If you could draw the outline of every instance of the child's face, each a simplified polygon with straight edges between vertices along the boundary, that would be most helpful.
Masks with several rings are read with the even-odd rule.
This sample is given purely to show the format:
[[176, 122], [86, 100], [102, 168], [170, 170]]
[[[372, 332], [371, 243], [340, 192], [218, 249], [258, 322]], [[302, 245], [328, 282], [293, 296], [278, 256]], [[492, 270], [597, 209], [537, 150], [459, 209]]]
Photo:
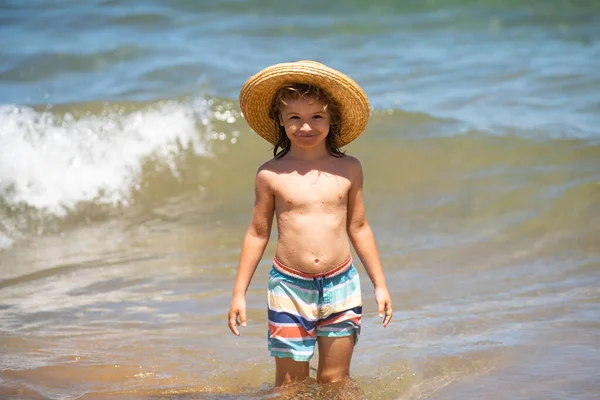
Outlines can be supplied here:
[[301, 98], [296, 100], [288, 100], [286, 105], [283, 108], [280, 115], [280, 124], [284, 127], [285, 131], [293, 146], [297, 146], [303, 148], [309, 148], [324, 145], [327, 136], [330, 128], [331, 118], [323, 103], [314, 99], [308, 98]]

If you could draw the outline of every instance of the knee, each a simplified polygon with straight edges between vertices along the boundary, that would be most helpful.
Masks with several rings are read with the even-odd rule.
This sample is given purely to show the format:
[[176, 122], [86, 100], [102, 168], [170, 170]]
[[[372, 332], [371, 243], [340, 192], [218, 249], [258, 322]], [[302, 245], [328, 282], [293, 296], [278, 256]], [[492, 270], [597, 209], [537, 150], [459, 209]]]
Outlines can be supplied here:
[[275, 386], [287, 385], [301, 381], [307, 378], [309, 374], [309, 362], [298, 362], [288, 358], [276, 358], [276, 379]]

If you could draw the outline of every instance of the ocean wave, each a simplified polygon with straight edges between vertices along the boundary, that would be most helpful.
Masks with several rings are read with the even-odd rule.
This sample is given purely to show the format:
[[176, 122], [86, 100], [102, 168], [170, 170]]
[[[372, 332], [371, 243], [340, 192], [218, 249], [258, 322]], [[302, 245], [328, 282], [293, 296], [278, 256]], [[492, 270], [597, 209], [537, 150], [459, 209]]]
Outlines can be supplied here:
[[[11, 106], [0, 107], [0, 248], [7, 248], [22, 238], [67, 230], [82, 223], [91, 223], [131, 213], [145, 215], [141, 218], [155, 218], [164, 206], [175, 202], [178, 206], [174, 212], [177, 217], [184, 211], [199, 215], [199, 204], [208, 192], [213, 203], [226, 203], [252, 189], [238, 171], [258, 167], [261, 154], [265, 161], [270, 155], [270, 146], [252, 133], [243, 119], [236, 102], [227, 98], [186, 98], [145, 104], [129, 103], [94, 103], [38, 108]], [[458, 119], [444, 118], [426, 113], [389, 109], [373, 111], [367, 130], [357, 141], [349, 146], [350, 154], [357, 153], [370, 173], [381, 178], [370, 181], [370, 190], [403, 199], [418, 198], [426, 192], [432, 197], [428, 200], [415, 200], [414, 206], [425, 215], [436, 214], [436, 221], [451, 220], [465, 212], [464, 192], [488, 185], [494, 193], [511, 186], [514, 197], [520, 199], [518, 188], [534, 198], [541, 198], [546, 190], [559, 190], [565, 182], [547, 188], [530, 181], [547, 169], [578, 174], [594, 182], [600, 144], [591, 139], [568, 133], [562, 136], [542, 127], [534, 131], [525, 131], [510, 127], [499, 127], [495, 130], [479, 130]], [[471, 212], [476, 216], [488, 218], [509, 213], [512, 205], [503, 201], [496, 207], [486, 196]], [[396, 170], [396, 185], [383, 178], [391, 170]], [[555, 198], [544, 199], [550, 206], [568, 194], [561, 194]], [[452, 177], [438, 181], [450, 171], [454, 171]], [[491, 181], [480, 182], [477, 177], [490, 177]]]
[[145, 169], [157, 171], [164, 170], [173, 178], [180, 179], [177, 164], [185, 154], [201, 157], [211, 156], [211, 140], [223, 140], [223, 132], [212, 132], [213, 122], [226, 123], [235, 121], [235, 117], [221, 104], [211, 111], [212, 100], [197, 98], [181, 101], [169, 100], [146, 105], [105, 105], [99, 110], [97, 105], [78, 106], [67, 112], [10, 105], [0, 107], [0, 248], [6, 248], [25, 231], [35, 230], [41, 220], [63, 218], [85, 204], [113, 207], [128, 206], [134, 192], [142, 190], [142, 179]]

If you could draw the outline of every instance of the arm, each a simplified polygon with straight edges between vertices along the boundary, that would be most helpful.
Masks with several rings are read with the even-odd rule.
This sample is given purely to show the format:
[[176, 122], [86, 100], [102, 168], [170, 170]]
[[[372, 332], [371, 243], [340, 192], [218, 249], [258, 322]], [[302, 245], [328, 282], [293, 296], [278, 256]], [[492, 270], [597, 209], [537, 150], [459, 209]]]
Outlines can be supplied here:
[[261, 169], [257, 173], [255, 185], [255, 201], [252, 220], [244, 238], [233, 293], [231, 305], [228, 315], [228, 324], [231, 331], [237, 336], [240, 334], [237, 328], [238, 325], [246, 326], [246, 302], [245, 297], [248, 287], [269, 240], [274, 211], [274, 197], [269, 185], [267, 177], [268, 171]]
[[365, 210], [362, 194], [363, 178], [362, 167], [356, 159], [353, 166], [351, 185], [348, 198], [347, 232], [351, 242], [356, 252], [365, 268], [368, 275], [373, 284], [375, 293], [375, 297], [378, 307], [378, 311], [379, 317], [383, 317], [385, 312], [385, 317], [383, 321], [383, 326], [386, 327], [392, 318], [392, 305], [378, 253], [373, 233], [366, 219]]

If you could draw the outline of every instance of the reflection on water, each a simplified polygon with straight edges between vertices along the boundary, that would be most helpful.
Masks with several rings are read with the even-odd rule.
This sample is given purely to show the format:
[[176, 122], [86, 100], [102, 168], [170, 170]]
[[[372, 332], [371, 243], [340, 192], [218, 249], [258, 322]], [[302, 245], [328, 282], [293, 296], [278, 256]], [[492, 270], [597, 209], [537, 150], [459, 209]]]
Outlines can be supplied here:
[[[571, 392], [568, 382], [577, 380], [582, 398], [596, 389], [593, 366], [598, 358], [598, 310], [600, 267], [598, 220], [598, 147], [575, 141], [537, 142], [479, 136], [432, 139], [400, 138], [380, 143], [374, 134], [350, 150], [362, 160], [366, 175], [365, 190], [369, 218], [377, 237], [396, 311], [394, 323], [382, 330], [367, 277], [363, 275], [364, 331], [352, 361], [353, 386], [365, 398], [443, 398], [455, 396], [504, 398], [507, 392], [522, 393], [520, 399]], [[259, 164], [269, 151], [256, 137], [240, 137], [240, 144], [214, 147], [214, 159], [192, 158], [182, 171], [206, 168], [199, 179], [175, 186], [174, 196], [154, 189], [134, 205], [86, 223], [84, 210], [56, 232], [20, 241], [2, 253], [0, 320], [4, 350], [0, 357], [3, 394], [17, 398], [272, 398], [274, 366], [266, 350], [266, 283], [275, 241], [271, 240], [248, 293], [248, 326], [239, 338], [229, 334], [225, 320], [241, 242], [251, 210], [254, 171], [246, 166]], [[323, 388], [308, 384], [297, 396], [326, 396]], [[531, 382], [562, 373], [552, 386], [540, 386]], [[148, 186], [157, 188], [164, 182], [160, 176]], [[201, 182], [205, 190], [198, 192], [194, 186]], [[467, 149], [472, 158], [458, 156]], [[388, 171], [398, 171], [391, 180]]]
[[[487, 0], [476, 5], [462, 3], [350, 2], [295, 9], [277, 3], [160, 1], [133, 6], [121, 1], [82, 3], [26, 2], [0, 5], [0, 30], [7, 45], [0, 49], [0, 247], [0, 397], [11, 399], [204, 399], [270, 398], [467, 399], [593, 398], [600, 390], [597, 377], [600, 335], [600, 151], [598, 109], [598, 4], [594, 2], [509, 3]], [[236, 100], [239, 87], [248, 76], [270, 63], [311, 57], [348, 72], [364, 87], [374, 108], [367, 131], [346, 150], [361, 160], [365, 173], [365, 198], [369, 221], [375, 233], [395, 308], [394, 322], [384, 330], [377, 317], [373, 295], [363, 268], [364, 330], [352, 360], [352, 380], [343, 385], [319, 386], [310, 381], [282, 393], [273, 389], [274, 366], [266, 348], [266, 284], [275, 242], [275, 232], [248, 292], [248, 325], [238, 339], [229, 333], [225, 319], [243, 236], [251, 215], [254, 173], [272, 150], [246, 127]]]

